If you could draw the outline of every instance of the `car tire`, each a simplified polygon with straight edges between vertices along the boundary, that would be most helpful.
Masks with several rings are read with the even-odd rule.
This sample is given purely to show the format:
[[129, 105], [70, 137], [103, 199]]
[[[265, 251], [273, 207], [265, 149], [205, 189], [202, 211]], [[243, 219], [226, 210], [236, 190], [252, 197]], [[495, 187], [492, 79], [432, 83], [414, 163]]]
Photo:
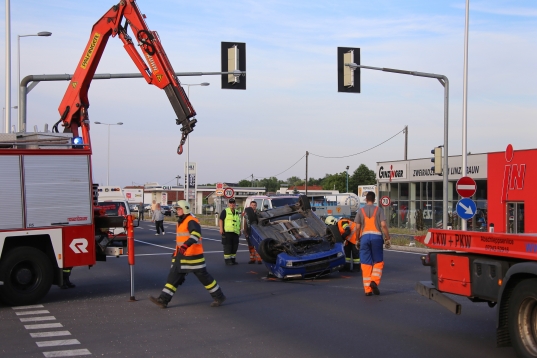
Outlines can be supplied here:
[[508, 302], [508, 325], [511, 342], [519, 357], [533, 357], [537, 356], [537, 333], [534, 329], [537, 319], [534, 313], [537, 306], [537, 277], [531, 279], [527, 279], [517, 284], [513, 290]]
[[328, 225], [326, 230], [326, 234], [329, 236], [333, 237], [334, 242], [337, 243], [342, 243], [345, 241], [344, 240], [341, 235], [337, 226], [333, 225]]
[[53, 268], [50, 260], [44, 252], [32, 247], [19, 247], [13, 249], [6, 253], [0, 263], [0, 281], [5, 282], [0, 288], [0, 296], [3, 302], [9, 305], [29, 305], [37, 302], [47, 294], [51, 287], [53, 280]]
[[271, 264], [275, 264], [277, 260], [277, 256], [278, 254], [274, 249], [273, 247], [276, 242], [277, 241], [271, 238], [267, 238], [262, 240], [259, 246], [258, 253], [262, 259], [264, 261]]
[[301, 195], [300, 194], [299, 199], [300, 206], [304, 211], [311, 210], [311, 207], [310, 202], [307, 196], [305, 195]]
[[257, 216], [255, 212], [251, 207], [247, 207], [245, 210], [245, 217], [247, 221], [248, 225], [257, 224], [258, 222]]

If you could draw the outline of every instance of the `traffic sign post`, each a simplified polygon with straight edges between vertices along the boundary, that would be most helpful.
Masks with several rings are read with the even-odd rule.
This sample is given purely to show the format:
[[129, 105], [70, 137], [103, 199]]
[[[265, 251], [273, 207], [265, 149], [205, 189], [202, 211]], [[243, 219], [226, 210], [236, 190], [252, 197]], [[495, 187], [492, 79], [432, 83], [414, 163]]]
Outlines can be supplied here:
[[391, 201], [389, 197], [387, 196], [383, 196], [380, 201], [381, 206], [386, 207], [390, 205]]
[[477, 209], [476, 205], [474, 201], [468, 198], [464, 198], [460, 200], [459, 200], [457, 204], [456, 211], [458, 215], [461, 219], [468, 220], [472, 218], [476, 213]]
[[476, 184], [475, 180], [470, 177], [464, 176], [466, 177], [462, 177], [457, 181], [456, 185], [456, 188], [457, 192], [461, 197], [466, 198], [472, 197], [476, 192], [477, 187]]

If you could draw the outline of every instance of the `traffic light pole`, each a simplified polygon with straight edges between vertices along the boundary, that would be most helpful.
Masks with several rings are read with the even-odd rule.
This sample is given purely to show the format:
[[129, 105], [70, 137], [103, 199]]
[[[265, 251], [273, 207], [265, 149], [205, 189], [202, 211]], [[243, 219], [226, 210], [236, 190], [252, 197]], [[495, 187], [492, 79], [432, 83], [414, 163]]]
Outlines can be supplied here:
[[396, 73], [421, 77], [435, 78], [444, 86], [444, 146], [443, 169], [443, 229], [447, 229], [448, 219], [448, 141], [448, 116], [449, 94], [449, 82], [447, 77], [443, 75], [419, 72], [415, 71], [410, 71], [387, 68], [383, 68], [359, 65], [352, 63], [345, 63], [345, 66], [348, 66], [352, 69], [361, 68]]

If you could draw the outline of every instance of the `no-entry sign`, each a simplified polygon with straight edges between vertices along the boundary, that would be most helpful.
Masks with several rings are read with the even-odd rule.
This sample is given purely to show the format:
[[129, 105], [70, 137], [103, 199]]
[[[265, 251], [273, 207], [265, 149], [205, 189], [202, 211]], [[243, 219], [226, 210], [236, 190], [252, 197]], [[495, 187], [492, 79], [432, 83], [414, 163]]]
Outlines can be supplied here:
[[466, 176], [459, 179], [456, 184], [456, 190], [459, 195], [464, 198], [468, 198], [473, 196], [475, 193], [477, 188], [476, 183], [471, 177]]

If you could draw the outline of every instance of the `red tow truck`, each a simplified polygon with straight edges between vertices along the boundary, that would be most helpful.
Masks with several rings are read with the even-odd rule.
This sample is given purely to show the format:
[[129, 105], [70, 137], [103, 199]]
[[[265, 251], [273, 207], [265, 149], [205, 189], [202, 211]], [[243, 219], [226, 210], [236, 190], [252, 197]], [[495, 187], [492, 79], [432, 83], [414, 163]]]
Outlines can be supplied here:
[[[180, 155], [187, 136], [193, 129], [196, 123], [195, 112], [178, 80], [155, 31], [150, 31], [141, 13], [134, 0], [122, 0], [115, 5], [93, 26], [89, 40], [59, 107], [60, 119], [53, 127], [55, 133], [12, 133], [0, 135], [0, 201], [4, 208], [0, 220], [0, 300], [9, 305], [22, 305], [34, 303], [46, 295], [52, 284], [62, 285], [62, 269], [79, 266], [91, 266], [108, 255], [122, 255], [125, 240], [118, 242], [107, 235], [109, 228], [126, 226], [126, 222], [132, 222], [131, 218], [109, 216], [97, 203], [97, 185], [92, 182], [92, 174], [88, 89], [109, 38], [119, 36], [125, 49], [147, 82], [165, 91], [177, 116], [176, 123], [181, 126], [182, 137], [177, 151]], [[64, 127], [63, 133], [58, 133], [59, 123]], [[134, 36], [127, 34], [128, 27]], [[138, 45], [144, 57], [138, 53]]]
[[513, 346], [520, 357], [537, 357], [537, 234], [515, 234], [484, 232], [476, 232], [430, 229], [426, 236], [415, 238], [430, 248], [443, 250], [436, 252], [431, 252], [421, 257], [422, 264], [431, 268], [431, 281], [417, 283], [416, 289], [420, 294], [437, 302], [456, 314], [461, 314], [461, 305], [443, 293], [448, 293], [467, 297], [473, 302], [487, 302], [490, 307], [497, 307], [497, 347]]

